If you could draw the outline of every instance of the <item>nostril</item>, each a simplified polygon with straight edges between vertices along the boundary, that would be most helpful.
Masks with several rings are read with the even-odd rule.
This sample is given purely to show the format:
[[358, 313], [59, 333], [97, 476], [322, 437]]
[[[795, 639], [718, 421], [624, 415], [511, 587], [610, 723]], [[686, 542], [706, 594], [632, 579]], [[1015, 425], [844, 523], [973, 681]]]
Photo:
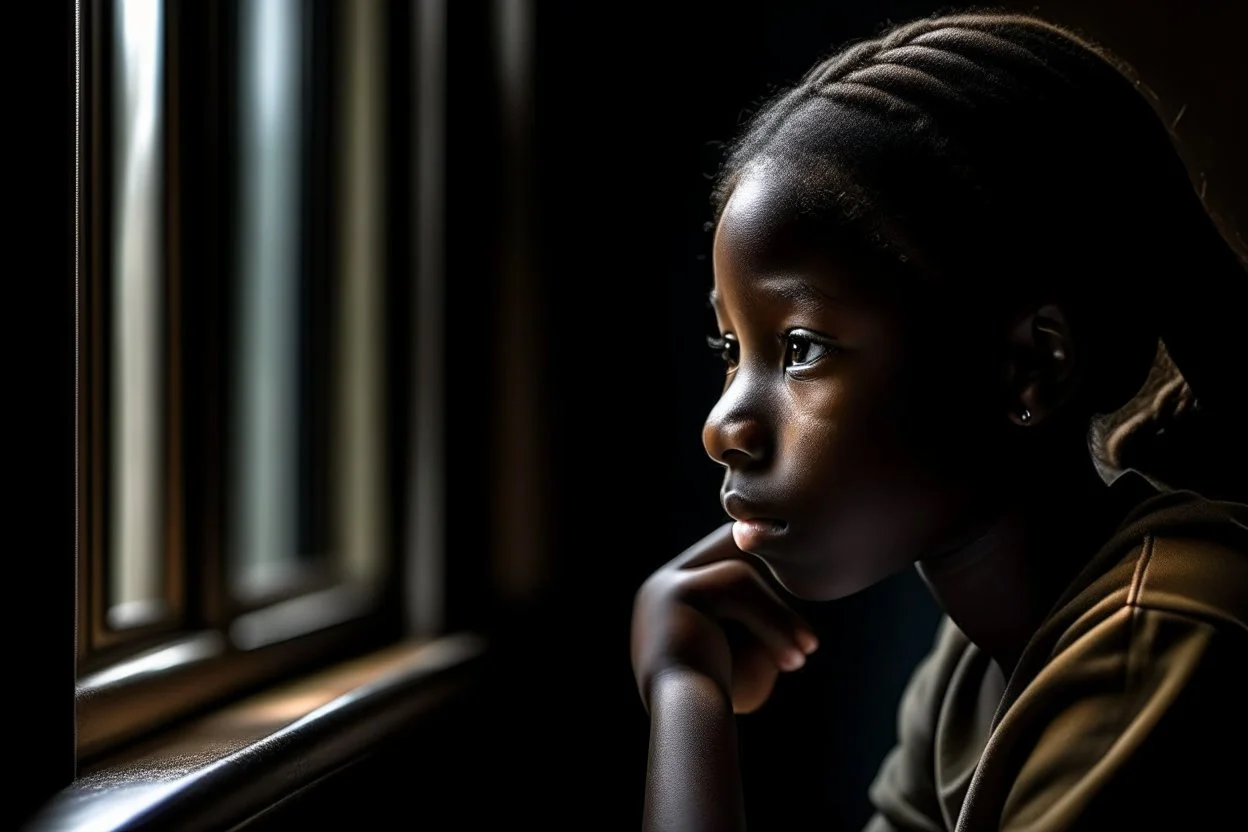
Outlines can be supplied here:
[[731, 467], [741, 467], [755, 461], [755, 457], [747, 451], [736, 448], [729, 448], [721, 455], [721, 462], [725, 465]]
[[739, 467], [749, 464], [756, 464], [767, 456], [770, 436], [765, 424], [753, 414], [747, 414], [736, 407], [727, 407], [721, 412], [713, 412], [711, 418], [704, 424], [703, 437], [704, 448], [714, 461], [726, 466]]

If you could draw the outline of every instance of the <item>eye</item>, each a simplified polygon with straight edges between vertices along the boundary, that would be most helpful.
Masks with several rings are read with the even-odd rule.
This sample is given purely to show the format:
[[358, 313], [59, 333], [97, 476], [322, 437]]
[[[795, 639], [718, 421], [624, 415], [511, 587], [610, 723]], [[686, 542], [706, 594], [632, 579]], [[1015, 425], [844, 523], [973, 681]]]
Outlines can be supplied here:
[[835, 347], [826, 341], [806, 332], [795, 330], [787, 333], [783, 336], [785, 347], [785, 356], [784, 360], [786, 368], [802, 367], [811, 365], [836, 351]]
[[728, 336], [708, 336], [707, 341], [708, 345], [725, 363], [730, 368], [734, 368], [739, 360], [739, 345], [735, 338]]

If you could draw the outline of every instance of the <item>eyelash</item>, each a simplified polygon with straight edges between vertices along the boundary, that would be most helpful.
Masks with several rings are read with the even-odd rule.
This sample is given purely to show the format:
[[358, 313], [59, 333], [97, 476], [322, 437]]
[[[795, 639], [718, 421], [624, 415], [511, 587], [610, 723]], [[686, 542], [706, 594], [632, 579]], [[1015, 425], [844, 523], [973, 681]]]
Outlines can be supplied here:
[[730, 367], [735, 367], [739, 357], [737, 353], [738, 345], [735, 339], [728, 338], [723, 336], [708, 336], [707, 341], [709, 347]]
[[[836, 354], [840, 350], [833, 344], [825, 339], [814, 336], [806, 331], [794, 329], [779, 335], [780, 344], [784, 350], [785, 369], [808, 367], [828, 356]], [[707, 341], [708, 345], [730, 368], [735, 367], [739, 360], [739, 343], [733, 338], [722, 336], [708, 336]], [[791, 364], [787, 363], [792, 349], [797, 344], [804, 344], [807, 350], [815, 346], [824, 351], [813, 359]]]
[[[779, 337], [785, 352], [786, 369], [808, 367], [828, 356], [835, 355], [839, 349], [829, 341], [802, 330], [790, 330]], [[795, 343], [805, 344], [807, 349], [815, 346], [823, 351], [812, 359], [808, 359], [800, 363], [788, 364], [788, 358]]]

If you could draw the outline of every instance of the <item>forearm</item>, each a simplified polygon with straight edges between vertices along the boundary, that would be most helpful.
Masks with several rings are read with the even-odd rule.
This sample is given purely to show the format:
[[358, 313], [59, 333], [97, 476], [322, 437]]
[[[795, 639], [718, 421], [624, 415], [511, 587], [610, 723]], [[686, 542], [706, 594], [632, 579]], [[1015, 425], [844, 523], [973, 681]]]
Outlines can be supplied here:
[[735, 717], [729, 697], [710, 679], [698, 673], [669, 672], [656, 679], [650, 697], [651, 722], [649, 760], [643, 826], [645, 832], [676, 830], [684, 832], [745, 830], [745, 822], [738, 755]]

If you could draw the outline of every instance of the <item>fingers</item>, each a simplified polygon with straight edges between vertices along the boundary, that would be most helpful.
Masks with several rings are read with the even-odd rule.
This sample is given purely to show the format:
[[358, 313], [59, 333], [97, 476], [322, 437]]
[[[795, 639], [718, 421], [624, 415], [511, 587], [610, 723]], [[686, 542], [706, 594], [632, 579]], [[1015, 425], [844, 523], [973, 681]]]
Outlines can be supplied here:
[[[819, 644], [813, 630], [783, 599], [784, 588], [774, 588], [732, 540], [732, 524], [727, 522], [650, 575], [635, 595], [630, 642], [631, 657], [638, 688], [647, 709], [650, 683], [666, 669], [680, 667], [706, 675], [731, 695], [736, 712], [748, 713], [765, 703], [780, 672], [798, 669]], [[744, 638], [733, 638], [734, 629]]]
[[696, 568], [699, 593], [690, 602], [714, 618], [736, 621], [745, 627], [764, 647], [780, 670], [794, 670], [804, 665], [808, 654], [816, 648], [818, 643], [812, 628], [783, 601], [750, 564], [739, 558], [715, 561]]
[[[726, 560], [738, 560], [753, 564], [757, 561], [754, 556], [744, 552], [736, 545], [732, 533], [733, 523], [729, 522], [724, 524], [690, 547], [666, 565], [664, 569], [688, 570]], [[754, 572], [767, 585], [772, 587], [774, 593], [777, 589], [784, 591], [769, 575], [765, 570]], [[805, 652], [812, 652], [816, 645], [812, 643]]]
[[736, 545], [732, 536], [732, 522], [722, 525], [685, 550], [670, 563], [668, 567], [690, 568], [732, 558], [741, 558], [744, 554]]
[[780, 672], [765, 648], [751, 636], [750, 642], [734, 650], [731, 696], [734, 713], [743, 714], [753, 713], [763, 706], [770, 697], [776, 684]]

